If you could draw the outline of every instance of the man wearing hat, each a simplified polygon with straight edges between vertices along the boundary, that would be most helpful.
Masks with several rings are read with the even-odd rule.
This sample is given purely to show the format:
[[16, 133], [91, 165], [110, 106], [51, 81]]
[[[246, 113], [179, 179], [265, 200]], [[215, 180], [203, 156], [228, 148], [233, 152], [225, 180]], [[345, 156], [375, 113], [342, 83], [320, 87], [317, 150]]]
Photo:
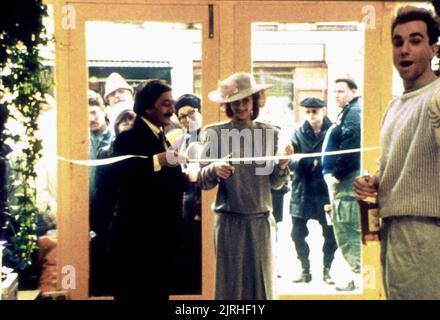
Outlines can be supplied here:
[[[302, 273], [300, 277], [293, 281], [297, 283], [304, 282], [309, 283], [312, 279], [312, 275], [310, 272], [309, 247], [305, 239], [309, 234], [307, 224], [309, 219], [317, 220], [321, 225], [324, 238], [323, 251], [323, 280], [328, 284], [335, 284], [330, 276], [330, 270], [334, 255], [337, 248], [332, 226], [327, 224], [324, 209], [324, 205], [330, 203], [326, 184], [323, 178], [321, 160], [318, 156], [292, 160], [289, 166], [293, 174], [292, 179], [292, 192], [290, 206], [290, 213], [292, 217], [292, 229], [291, 236], [296, 248], [297, 256], [301, 263], [302, 269]], [[302, 126], [295, 130], [290, 141], [296, 153], [313, 153], [321, 151], [325, 135], [332, 124], [326, 114], [325, 102], [315, 97], [310, 97], [303, 100], [300, 104], [305, 114], [305, 120]]]
[[108, 117], [111, 125], [114, 125], [116, 117], [124, 110], [128, 109], [133, 110], [133, 89], [119, 73], [113, 72], [109, 76], [106, 80], [105, 87], [105, 92], [104, 97], [107, 102], [109, 106], [107, 112]]
[[[179, 259], [181, 272], [179, 275], [181, 290], [186, 294], [197, 292], [201, 290], [201, 193], [201, 189], [199, 185], [195, 183], [190, 183], [184, 194], [183, 203], [183, 239], [181, 256]], [[175, 104], [175, 109], [177, 117], [186, 134], [180, 150], [181, 153], [185, 153], [191, 160], [198, 156], [193, 154], [191, 150], [187, 149], [190, 143], [198, 142], [199, 135], [202, 122], [202, 117], [200, 113], [201, 103], [200, 98], [192, 94], [184, 94], [178, 98]], [[198, 172], [199, 168], [199, 163], [190, 163], [183, 165], [183, 170], [189, 172]]]
[[[359, 206], [354, 196], [352, 185], [354, 180], [360, 173], [360, 151], [337, 155], [324, 155], [322, 159], [324, 178], [327, 184], [332, 205], [332, 220], [336, 241], [345, 259], [352, 269], [351, 280], [346, 284], [335, 288], [339, 291], [352, 291], [362, 286], [361, 265], [361, 239]], [[361, 98], [356, 96], [357, 85], [351, 77], [344, 77], [335, 80], [336, 103], [341, 110], [334, 125], [328, 130], [323, 145], [323, 152], [336, 151], [361, 148]]]
[[175, 103], [176, 114], [181, 124], [193, 138], [190, 142], [197, 141], [197, 137], [194, 135], [199, 133], [201, 126], [202, 121], [200, 111], [201, 105], [200, 98], [194, 95], [190, 94], [185, 94], [179, 97]]
[[[191, 94], [185, 94], [179, 97], [175, 103], [175, 110], [180, 123], [187, 133], [185, 140], [180, 151], [183, 154], [190, 143], [199, 141], [198, 139], [200, 131], [202, 120], [200, 112], [200, 98]], [[195, 219], [200, 219], [201, 208], [200, 207], [200, 202], [201, 192], [200, 187], [194, 185], [194, 188], [190, 188], [185, 194], [184, 199], [184, 207], [183, 213], [185, 221], [190, 221]]]

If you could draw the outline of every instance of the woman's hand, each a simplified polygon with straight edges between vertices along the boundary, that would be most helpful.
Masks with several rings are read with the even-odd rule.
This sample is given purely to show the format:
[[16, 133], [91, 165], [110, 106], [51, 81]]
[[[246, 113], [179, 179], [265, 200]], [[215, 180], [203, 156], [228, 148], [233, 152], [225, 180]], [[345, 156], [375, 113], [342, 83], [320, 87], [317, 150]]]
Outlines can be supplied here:
[[214, 164], [214, 169], [215, 173], [219, 178], [226, 179], [230, 177], [234, 172], [235, 170], [234, 166], [225, 162], [217, 162], [215, 163]]
[[[284, 170], [286, 168], [290, 161], [290, 159], [282, 159], [281, 161], [280, 159], [278, 165], [280, 169]], [[285, 151], [284, 155], [293, 155], [294, 153], [294, 147], [290, 144], [288, 144], [285, 149]]]

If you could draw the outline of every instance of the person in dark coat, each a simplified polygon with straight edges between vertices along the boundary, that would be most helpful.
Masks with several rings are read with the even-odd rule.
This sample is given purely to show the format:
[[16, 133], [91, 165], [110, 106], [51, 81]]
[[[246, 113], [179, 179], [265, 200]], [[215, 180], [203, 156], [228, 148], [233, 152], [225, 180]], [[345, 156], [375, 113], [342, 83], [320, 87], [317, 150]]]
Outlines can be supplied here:
[[[332, 206], [332, 222], [338, 247], [351, 269], [350, 281], [335, 288], [339, 291], [352, 291], [361, 287], [363, 283], [361, 268], [361, 234], [359, 206], [353, 190], [353, 183], [355, 178], [360, 175], [361, 155], [360, 151], [334, 155], [324, 154], [322, 158], [323, 175], [327, 185]], [[328, 130], [323, 145], [323, 151], [327, 152], [357, 149], [361, 147], [361, 98], [357, 94], [357, 83], [350, 77], [335, 79], [335, 87], [336, 103], [341, 110], [337, 117], [335, 124]]]
[[169, 143], [164, 136], [163, 127], [170, 123], [174, 110], [174, 105], [171, 87], [159, 80], [150, 80], [136, 94], [134, 106], [136, 117], [132, 128], [119, 134], [114, 143], [114, 156], [129, 155], [143, 156], [147, 158], [136, 157], [118, 162], [115, 166], [118, 189], [117, 207], [115, 216], [112, 222], [110, 240], [110, 256], [112, 261], [114, 285], [113, 290], [115, 300], [130, 301], [141, 301], [152, 304], [148, 306], [156, 309], [168, 300], [172, 287], [171, 281], [175, 268], [181, 221], [183, 196], [188, 180], [176, 158], [180, 156], [169, 148]]
[[[179, 259], [181, 272], [175, 293], [192, 294], [199, 294], [201, 291], [201, 269], [202, 265], [201, 248], [202, 241], [201, 232], [201, 214], [202, 210], [201, 201], [201, 187], [196, 183], [191, 183], [188, 187], [184, 195], [183, 206], [183, 237], [181, 245], [182, 246]], [[181, 152], [187, 154], [191, 160], [191, 156], [187, 151], [190, 144], [199, 141], [200, 129], [202, 124], [201, 105], [201, 99], [195, 95], [191, 94], [184, 94], [178, 98], [175, 104], [176, 114], [180, 123], [186, 132], [185, 139], [181, 147]], [[197, 170], [198, 164], [185, 164], [182, 170], [187, 171], [193, 169], [188, 166], [192, 166]]]
[[[90, 167], [89, 172], [89, 223], [91, 235], [89, 245], [89, 264], [89, 292], [91, 296], [109, 295], [108, 290], [104, 290], [108, 284], [107, 280], [104, 276], [106, 265], [105, 256], [106, 248], [104, 240], [105, 220], [101, 214], [105, 211], [104, 207], [107, 205], [107, 201], [102, 201], [101, 191], [105, 187], [102, 183], [98, 173], [103, 170], [102, 167]], [[95, 161], [103, 151], [110, 146], [114, 136], [109, 124], [102, 100], [101, 96], [90, 89], [88, 93], [89, 117], [89, 128], [90, 132], [89, 139], [89, 158]]]
[[[328, 284], [335, 284], [330, 276], [330, 270], [331, 266], [337, 246], [332, 226], [327, 224], [324, 209], [324, 205], [330, 203], [327, 187], [323, 178], [322, 171], [321, 161], [320, 157], [309, 157], [291, 161], [290, 167], [293, 174], [292, 181], [292, 192], [290, 206], [290, 213], [292, 217], [292, 229], [291, 236], [296, 248], [297, 256], [301, 263], [302, 269], [302, 275], [293, 282], [304, 282], [308, 283], [312, 280], [312, 276], [310, 272], [309, 247], [305, 239], [309, 234], [307, 223], [309, 219], [317, 220], [321, 226], [324, 239], [323, 250], [323, 280]], [[305, 108], [306, 120], [303, 125], [294, 131], [291, 141], [293, 147], [296, 153], [313, 153], [321, 151], [324, 138], [327, 131], [332, 124], [324, 112], [325, 105], [324, 101], [316, 98], [305, 98], [300, 105]]]
[[[199, 140], [202, 117], [200, 113], [201, 105], [201, 101], [199, 97], [191, 94], [185, 94], [178, 98], [175, 104], [176, 114], [182, 126], [185, 130], [187, 134], [181, 152], [186, 151], [190, 143], [198, 142]], [[184, 200], [183, 217], [185, 221], [191, 222], [195, 220], [200, 221], [201, 215], [201, 188], [196, 184], [190, 186], [184, 196]]]
[[[114, 166], [110, 164], [95, 167], [95, 179], [94, 179], [96, 194], [94, 206], [94, 211], [91, 211], [90, 227], [93, 232], [94, 237], [90, 240], [90, 260], [89, 293], [93, 296], [107, 296], [111, 295], [111, 289], [110, 285], [111, 274], [108, 267], [109, 263], [108, 258], [109, 229], [115, 212], [117, 197], [117, 187], [114, 174]], [[123, 110], [116, 118], [113, 130], [117, 136], [122, 132], [132, 127], [136, 114], [130, 110]], [[100, 149], [97, 158], [102, 159], [113, 157], [113, 153], [114, 139], [110, 144]]]

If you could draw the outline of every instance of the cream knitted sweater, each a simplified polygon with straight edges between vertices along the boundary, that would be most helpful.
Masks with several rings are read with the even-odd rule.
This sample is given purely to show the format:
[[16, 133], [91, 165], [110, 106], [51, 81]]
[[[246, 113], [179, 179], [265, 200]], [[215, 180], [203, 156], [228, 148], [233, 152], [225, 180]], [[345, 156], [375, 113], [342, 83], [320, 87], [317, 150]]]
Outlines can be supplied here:
[[392, 101], [385, 116], [381, 132], [382, 155], [380, 160], [379, 183], [379, 202], [381, 217], [410, 215], [415, 216], [440, 217], [440, 78], [417, 90], [406, 93]]

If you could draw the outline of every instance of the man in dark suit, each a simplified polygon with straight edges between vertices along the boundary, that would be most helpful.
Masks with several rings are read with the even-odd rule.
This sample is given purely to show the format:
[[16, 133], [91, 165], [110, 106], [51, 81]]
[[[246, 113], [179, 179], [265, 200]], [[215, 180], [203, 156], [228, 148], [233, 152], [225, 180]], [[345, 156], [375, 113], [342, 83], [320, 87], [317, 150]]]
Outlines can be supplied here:
[[146, 302], [166, 301], [169, 296], [179, 238], [183, 193], [187, 184], [186, 175], [182, 173], [180, 164], [176, 161], [177, 151], [170, 151], [169, 144], [163, 134], [163, 127], [171, 122], [174, 109], [171, 87], [159, 80], [151, 80], [138, 91], [135, 98], [134, 109], [136, 117], [132, 128], [120, 134], [116, 139], [114, 145], [115, 155], [140, 155], [148, 158], [135, 157], [116, 163], [115, 171], [118, 181], [118, 196], [116, 212], [111, 229], [110, 253], [112, 260], [115, 300], [146, 300]]

